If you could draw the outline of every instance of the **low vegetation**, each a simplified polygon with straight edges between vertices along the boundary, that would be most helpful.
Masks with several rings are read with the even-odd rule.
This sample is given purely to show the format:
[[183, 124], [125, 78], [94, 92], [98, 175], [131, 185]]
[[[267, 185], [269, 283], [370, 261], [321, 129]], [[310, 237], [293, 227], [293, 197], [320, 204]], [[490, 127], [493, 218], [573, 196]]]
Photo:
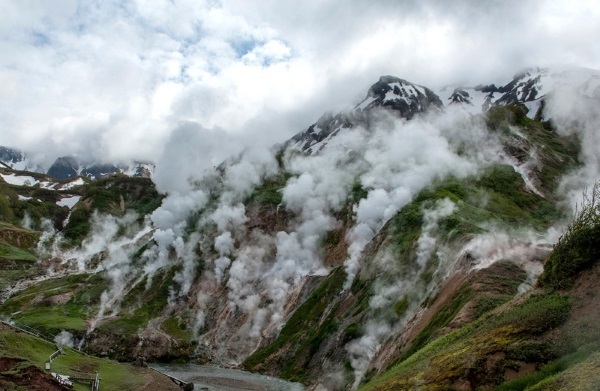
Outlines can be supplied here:
[[[272, 365], [278, 367], [282, 377], [292, 381], [307, 382], [309, 374], [309, 362], [311, 358], [319, 349], [324, 340], [338, 328], [336, 312], [336, 306], [331, 307], [334, 299], [340, 292], [346, 277], [345, 273], [342, 268], [336, 268], [294, 313], [284, 327], [275, 341], [267, 347], [257, 351], [247, 358], [243, 363], [244, 367], [250, 370], [264, 370], [266, 366]], [[272, 356], [283, 349], [287, 352], [274, 363]], [[357, 333], [356, 329], [350, 327], [346, 330], [350, 333]], [[293, 347], [288, 346], [291, 342]]]
[[56, 335], [62, 330], [67, 330], [81, 334], [87, 329], [86, 321], [92, 318], [97, 311], [101, 293], [107, 286], [107, 282], [99, 275], [77, 274], [42, 281], [19, 292], [6, 301], [1, 308], [2, 315], [9, 316], [21, 323], [35, 328], [49, 335]]
[[123, 215], [128, 211], [133, 211], [141, 218], [150, 213], [160, 206], [164, 197], [158, 193], [151, 179], [147, 178], [131, 177], [122, 174], [119, 174], [99, 179], [88, 184], [80, 189], [82, 197], [80, 202], [71, 213], [68, 222], [63, 231], [63, 236], [75, 245], [88, 236], [91, 229], [91, 217], [95, 211], [104, 214]]
[[[575, 379], [586, 379], [588, 386], [598, 379], [588, 372], [600, 361], [591, 333], [584, 342], [558, 341], [557, 331], [567, 323], [580, 298], [569, 291], [579, 276], [600, 259], [600, 188], [595, 187], [566, 233], [561, 238], [548, 258], [535, 291], [515, 297], [527, 274], [508, 259], [483, 270], [470, 272], [439, 307], [433, 306], [438, 298], [435, 289], [443, 281], [438, 270], [442, 262], [435, 251], [425, 265], [417, 265], [417, 249], [428, 211], [443, 201], [453, 202], [453, 212], [436, 220], [435, 245], [456, 249], [480, 233], [499, 231], [515, 233], [517, 228], [539, 233], [564, 217], [553, 192], [560, 177], [578, 165], [576, 140], [557, 136], [550, 125], [529, 119], [519, 107], [497, 107], [490, 110], [485, 121], [493, 133], [512, 137], [505, 145], [506, 152], [521, 162], [534, 155], [538, 165], [527, 180], [509, 164], [493, 164], [466, 178], [450, 177], [437, 179], [390, 219], [364, 251], [363, 268], [348, 291], [341, 290], [347, 277], [340, 260], [326, 277], [315, 277], [307, 283], [305, 299], [290, 316], [277, 337], [250, 355], [242, 365], [249, 370], [274, 373], [286, 379], [309, 383], [322, 374], [324, 362], [338, 364], [345, 386], [352, 383], [354, 372], [345, 345], [364, 336], [366, 320], [395, 326], [430, 308], [438, 308], [386, 363], [382, 376], [375, 377], [374, 369], [365, 376], [364, 390], [420, 389], [427, 390], [460, 389], [464, 387], [504, 390], [586, 388]], [[161, 205], [162, 199], [149, 179], [117, 175], [87, 183], [69, 192], [81, 196], [81, 201], [73, 210], [55, 205], [60, 193], [45, 189], [28, 189], [0, 184], [0, 235], [0, 289], [18, 280], [42, 272], [32, 249], [40, 234], [15, 226], [29, 217], [33, 228], [40, 229], [42, 219], [50, 219], [71, 246], [78, 246], [91, 230], [91, 217], [95, 211], [120, 216], [132, 210], [141, 218]], [[141, 341], [140, 331], [148, 327], [179, 347], [158, 359], [190, 359], [195, 348], [188, 313], [164, 311], [175, 286], [176, 267], [160, 269], [150, 282], [145, 278], [125, 290], [118, 314], [99, 322], [94, 335], [107, 344], [95, 352], [122, 359]], [[79, 336], [84, 334], [99, 308], [101, 294], [109, 284], [102, 273], [74, 275], [44, 280], [16, 293], [0, 307], [0, 313], [52, 336], [65, 329]], [[140, 379], [106, 361], [83, 357], [71, 350], [57, 365], [60, 370], [107, 371], [106, 388], [128, 390], [138, 385]], [[353, 207], [369, 193], [358, 177], [350, 189], [346, 204], [335, 216], [341, 224], [322, 238], [323, 252], [345, 245], [347, 231], [354, 217]], [[283, 172], [263, 182], [244, 201], [260, 213], [277, 210], [283, 202], [282, 190], [290, 176]], [[40, 365], [52, 348], [8, 333], [0, 333], [0, 351]], [[414, 292], [401, 292], [380, 307], [370, 308], [377, 283], [392, 285], [413, 272], [416, 277]], [[375, 258], [384, 253], [390, 257], [390, 271], [373, 266]], [[188, 216], [187, 234], [198, 231], [200, 212]], [[133, 267], [140, 267], [143, 247], [131, 259]], [[460, 260], [468, 264], [471, 254], [462, 254]], [[210, 194], [209, 204], [217, 202], [217, 194]], [[533, 373], [523, 374], [525, 368], [532, 368]], [[68, 215], [68, 225], [61, 227]]]
[[571, 305], [571, 298], [558, 294], [529, 295], [528, 298], [499, 314], [487, 314], [455, 331], [434, 340], [399, 363], [384, 374], [362, 387], [363, 390], [387, 390], [420, 387], [425, 390], [441, 390], [453, 388], [461, 380], [467, 381], [474, 387], [500, 385], [504, 379], [504, 367], [509, 364], [503, 353], [498, 360], [491, 359], [495, 355], [508, 350], [510, 346], [522, 340], [540, 335], [564, 322], [568, 316]]
[[145, 328], [151, 319], [160, 316], [167, 305], [169, 295], [175, 269], [171, 269], [169, 272], [162, 270], [157, 272], [154, 276], [149, 287], [147, 285], [147, 278], [144, 278], [129, 290], [124, 297], [123, 302], [123, 307], [120, 316], [103, 323], [99, 326], [99, 330], [108, 332], [115, 335], [128, 336], [135, 335], [141, 329]]
[[[477, 319], [448, 334], [436, 336], [430, 330], [447, 323], [458, 303], [465, 302], [472, 293], [472, 285], [463, 285], [448, 305], [436, 313], [428, 325], [401, 358], [398, 363], [383, 374], [362, 386], [363, 390], [421, 389], [426, 390], [464, 389], [531, 390], [582, 390], [595, 389], [598, 381], [597, 371], [591, 369], [598, 363], [600, 347], [594, 324], [597, 314], [587, 312], [576, 316], [580, 318], [568, 322], [577, 309], [596, 296], [588, 282], [586, 295], [573, 295], [570, 290], [583, 271], [595, 267], [600, 258], [596, 253], [599, 224], [598, 189], [597, 185], [590, 196], [586, 196], [579, 213], [548, 257], [536, 290], [529, 294], [511, 299], [504, 295], [492, 296], [488, 299], [481, 299], [475, 307]], [[498, 306], [509, 299], [511, 304]], [[522, 368], [531, 368], [521, 373]], [[512, 371], [511, 378], [506, 377]]]
[[539, 277], [538, 284], [542, 287], [548, 287], [554, 289], [560, 289], [569, 288], [578, 274], [600, 260], [600, 184], [596, 184], [589, 195], [585, 195], [579, 211], [573, 221], [555, 245], [553, 250], [546, 261], [543, 274]]

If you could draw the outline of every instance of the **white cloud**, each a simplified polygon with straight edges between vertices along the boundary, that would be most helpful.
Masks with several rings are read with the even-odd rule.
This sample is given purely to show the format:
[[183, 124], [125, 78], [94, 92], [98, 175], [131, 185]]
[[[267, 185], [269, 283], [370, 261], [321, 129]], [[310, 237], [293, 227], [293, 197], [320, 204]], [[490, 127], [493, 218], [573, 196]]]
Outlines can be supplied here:
[[24, 1], [1, 1], [5, 18], [0, 30], [0, 114], [4, 126], [0, 136], [0, 144], [19, 147], [39, 153], [37, 158], [48, 161], [60, 154], [94, 155], [103, 159], [151, 159], [160, 154], [164, 143], [183, 120], [194, 122], [204, 128], [234, 136], [243, 145], [267, 145], [284, 140], [311, 123], [325, 110], [336, 110], [353, 104], [381, 74], [393, 74], [429, 86], [470, 78], [472, 82], [503, 80], [523, 66], [567, 62], [600, 69], [600, 51], [592, 40], [600, 34], [600, 6], [589, 0], [575, 6], [566, 1], [543, 3], [533, 1], [481, 2], [463, 0], [450, 4], [444, 1], [421, 2], [359, 1], [350, 3], [334, 0], [297, 3], [289, 1], [265, 1], [253, 4], [244, 1], [146, 0], [89, 2], [66, 0], [58, 2]]

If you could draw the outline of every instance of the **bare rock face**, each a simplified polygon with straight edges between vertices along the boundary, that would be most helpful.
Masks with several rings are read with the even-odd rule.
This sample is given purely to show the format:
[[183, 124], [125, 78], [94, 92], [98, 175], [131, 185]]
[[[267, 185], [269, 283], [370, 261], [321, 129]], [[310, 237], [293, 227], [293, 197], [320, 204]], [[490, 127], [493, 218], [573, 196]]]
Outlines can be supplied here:
[[59, 157], [48, 170], [48, 175], [58, 179], [67, 179], [72, 178], [78, 175], [79, 169], [79, 164], [76, 159], [72, 157], [67, 156], [65, 157]]

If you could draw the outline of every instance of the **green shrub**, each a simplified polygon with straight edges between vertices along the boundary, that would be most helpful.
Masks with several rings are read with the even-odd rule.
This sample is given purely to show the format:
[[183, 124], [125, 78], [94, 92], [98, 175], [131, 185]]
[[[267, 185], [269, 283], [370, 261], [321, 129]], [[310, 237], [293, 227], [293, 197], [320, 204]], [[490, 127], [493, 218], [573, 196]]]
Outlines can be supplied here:
[[261, 206], [276, 206], [282, 204], [283, 200], [283, 195], [282, 191], [285, 186], [290, 175], [284, 172], [273, 178], [265, 179], [261, 185], [254, 190], [252, 194], [246, 199], [245, 204], [255, 204]]
[[514, 325], [530, 335], [538, 335], [561, 324], [568, 318], [571, 307], [572, 301], [570, 297], [556, 293], [532, 295], [522, 304], [516, 306], [505, 312], [498, 317], [490, 321], [490, 325], [494, 325], [498, 326], [505, 325]]
[[596, 262], [600, 260], [600, 206], [599, 202], [600, 194], [600, 183], [596, 183], [590, 196], [584, 194], [582, 206], [565, 232], [559, 239], [545, 262], [544, 271], [538, 280], [538, 286], [555, 289], [562, 289], [570, 287], [573, 283], [576, 276], [582, 271], [590, 267]]
[[14, 216], [9, 201], [4, 195], [0, 194], [0, 220], [5, 221], [12, 221]]
[[509, 347], [506, 353], [507, 354], [506, 358], [510, 360], [515, 360], [527, 362], [545, 363], [556, 358], [556, 354], [555, 350], [551, 344], [546, 342], [539, 342], [526, 340]]
[[351, 191], [350, 197], [350, 203], [353, 204], [357, 204], [359, 203], [361, 199], [365, 199], [368, 195], [368, 190], [364, 188], [359, 180], [356, 180], [353, 184]]
[[91, 229], [91, 224], [90, 222], [91, 212], [83, 208], [77, 208], [72, 211], [70, 216], [69, 221], [63, 232], [65, 238], [73, 241], [77, 241], [82, 239], [87, 236]]
[[[541, 367], [539, 371], [533, 372], [506, 382], [495, 389], [498, 391], [512, 391], [535, 390], [547, 390], [548, 381], [558, 374], [577, 365], [589, 357], [593, 352], [597, 350], [597, 346], [584, 346], [574, 352], [549, 363]], [[540, 343], [540, 349], [545, 350]]]
[[360, 337], [360, 329], [358, 324], [356, 323], [352, 323], [344, 329], [344, 343], [346, 343], [352, 340], [356, 339]]
[[475, 305], [474, 312], [475, 310], [475, 318], [478, 318], [485, 313], [489, 312], [503, 304], [512, 298], [512, 295], [485, 295], [480, 298]]

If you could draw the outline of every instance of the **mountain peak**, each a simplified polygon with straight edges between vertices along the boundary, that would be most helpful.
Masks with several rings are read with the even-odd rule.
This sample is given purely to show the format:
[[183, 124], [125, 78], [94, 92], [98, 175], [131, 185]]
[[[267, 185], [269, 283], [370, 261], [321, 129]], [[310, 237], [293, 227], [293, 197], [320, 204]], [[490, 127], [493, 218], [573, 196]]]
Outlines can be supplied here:
[[385, 75], [380, 77], [378, 81], [370, 87], [365, 98], [352, 110], [334, 115], [328, 112], [322, 116], [306, 130], [295, 135], [287, 144], [292, 144], [294, 148], [310, 153], [314, 153], [321, 149], [329, 140], [343, 129], [361, 125], [368, 126], [373, 111], [379, 109], [385, 109], [397, 116], [409, 120], [420, 113], [424, 113], [431, 109], [438, 111], [443, 111], [443, 104], [439, 97], [431, 90], [423, 86], [415, 84], [395, 76]]
[[48, 175], [58, 179], [69, 179], [75, 177], [79, 174], [79, 163], [74, 157], [70, 156], [66, 156], [57, 158], [48, 171]]
[[440, 110], [443, 108], [443, 103], [435, 93], [427, 88], [407, 81], [395, 76], [388, 75], [380, 77], [378, 82], [371, 86], [365, 99], [354, 108], [364, 110], [369, 110], [375, 107], [384, 107], [398, 112], [402, 118], [410, 119], [415, 115], [426, 111], [431, 107]]

